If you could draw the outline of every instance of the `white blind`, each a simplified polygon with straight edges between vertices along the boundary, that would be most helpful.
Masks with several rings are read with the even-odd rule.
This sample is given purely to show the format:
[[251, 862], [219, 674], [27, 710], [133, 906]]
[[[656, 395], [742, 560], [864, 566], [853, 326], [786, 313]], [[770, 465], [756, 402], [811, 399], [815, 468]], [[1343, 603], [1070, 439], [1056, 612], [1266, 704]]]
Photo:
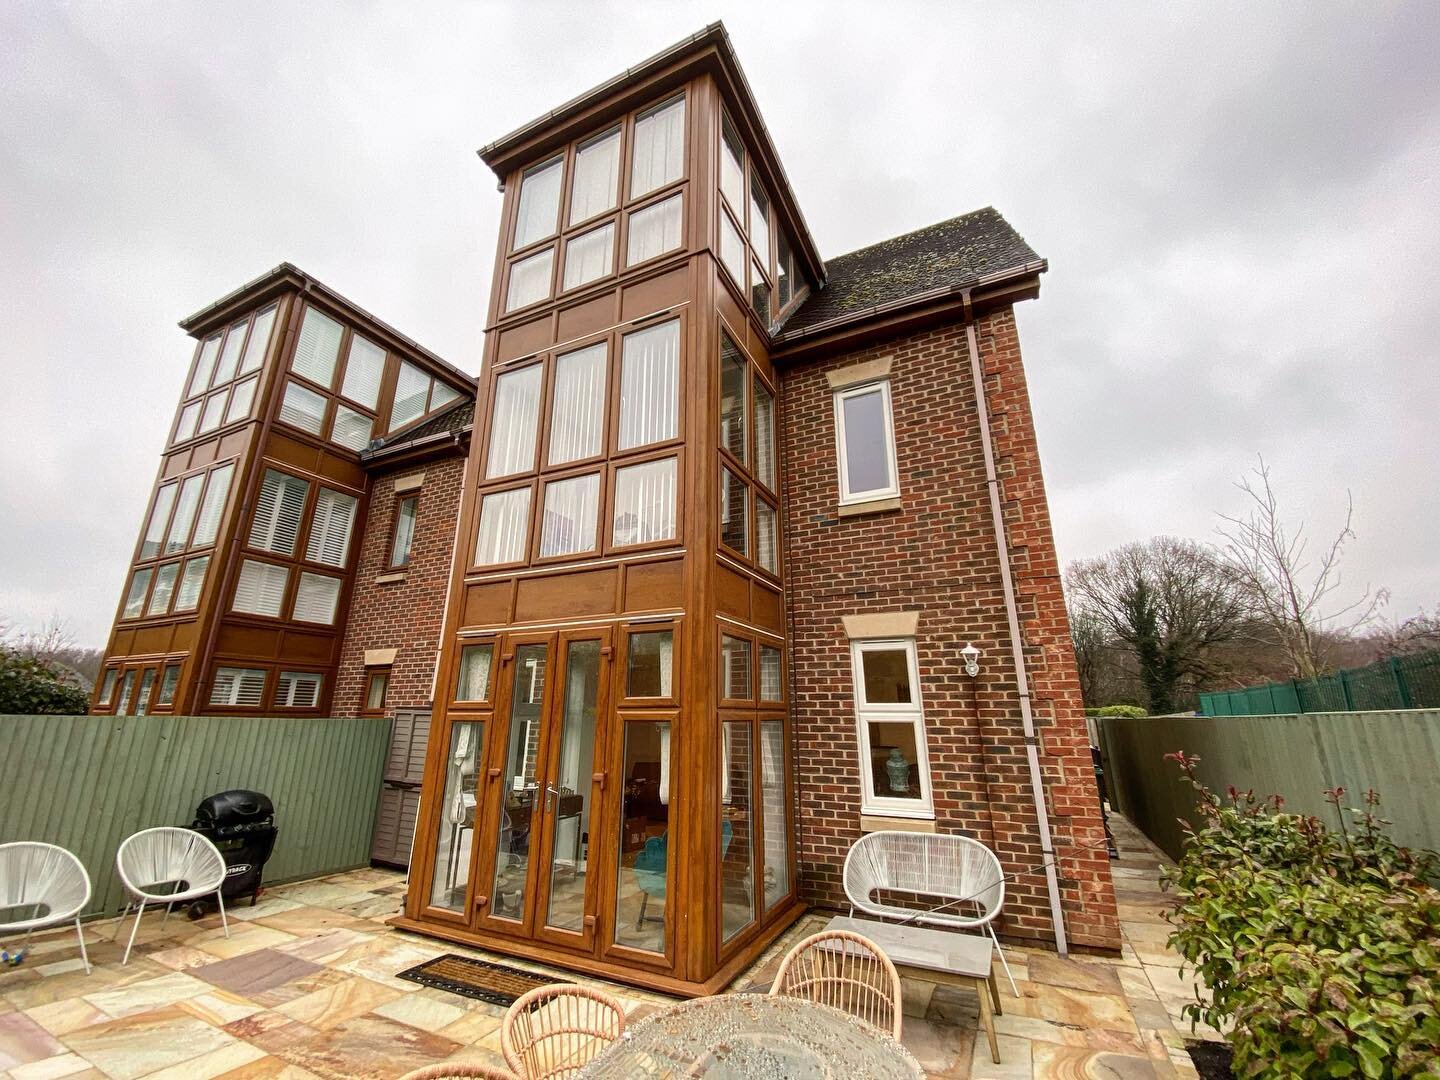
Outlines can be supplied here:
[[578, 149], [576, 154], [572, 184], [570, 215], [571, 224], [580, 223], [615, 206], [617, 197], [620, 138], [619, 128], [592, 140]]
[[683, 172], [684, 132], [684, 98], [679, 98], [638, 118], [635, 125], [630, 197], [637, 197], [679, 178]]
[[614, 223], [608, 224], [567, 242], [563, 288], [571, 289], [608, 275], [613, 270]]
[[597, 455], [601, 450], [603, 422], [606, 400], [607, 343], [602, 342], [557, 358], [550, 428], [548, 464], [556, 465]]
[[160, 566], [156, 572], [154, 588], [152, 590], [150, 600], [146, 608], [146, 615], [164, 614], [168, 611], [173, 593], [180, 564], [176, 562]]
[[161, 543], [175, 499], [178, 485], [172, 482], [159, 488], [157, 492], [154, 505], [142, 541], [140, 559], [147, 559], [159, 554]]
[[771, 392], [756, 379], [753, 386], [754, 404], [755, 458], [754, 465], [757, 478], [773, 491], [776, 487], [775, 478], [775, 400]]
[[268, 468], [263, 476], [248, 542], [251, 547], [286, 555], [293, 555], [310, 482]]
[[338, 405], [333, 424], [330, 441], [358, 452], [364, 449], [371, 440], [373, 432], [373, 418], [343, 405]]
[[553, 161], [529, 170], [523, 177], [517, 213], [517, 222], [513, 247], [518, 249], [556, 232], [564, 158], [558, 158]]
[[230, 400], [225, 413], [223, 422], [227, 424], [242, 419], [247, 418], [250, 414], [259, 377], [253, 377], [236, 383], [231, 393]]
[[673, 438], [677, 433], [678, 406], [679, 321], [672, 320], [626, 335], [623, 347], [619, 425], [619, 448], [623, 450]]
[[280, 707], [313, 708], [318, 705], [324, 676], [318, 673], [282, 671], [278, 677], [274, 700], [274, 704]]
[[186, 478], [181, 485], [174, 515], [169, 529], [164, 547], [165, 555], [185, 550], [200, 498], [205, 478], [203, 472]]
[[746, 251], [744, 242], [739, 232], [728, 216], [722, 212], [720, 216], [720, 259], [736, 284], [743, 290], [746, 285], [745, 271], [746, 267]]
[[313, 623], [330, 624], [334, 623], [338, 598], [342, 581], [334, 577], [302, 572], [299, 579], [293, 613], [294, 619]]
[[530, 508], [531, 491], [529, 487], [484, 495], [477, 537], [475, 564], [481, 566], [523, 561], [526, 554]]
[[173, 703], [175, 690], [178, 684], [180, 665], [172, 664], [165, 667], [160, 688], [157, 695], [156, 705], [169, 705]]
[[127, 618], [140, 617], [153, 572], [149, 568], [135, 571], [132, 576], [122, 617]]
[[540, 301], [549, 296], [554, 254], [553, 247], [521, 260], [511, 265], [506, 304], [506, 312]]
[[247, 706], [257, 706], [261, 704], [266, 674], [264, 670], [222, 667], [215, 670], [210, 697], [210, 705]]
[[755, 526], [756, 536], [756, 561], [763, 568], [773, 573], [778, 573], [778, 562], [776, 544], [776, 513], [763, 499], [757, 498]]
[[634, 265], [679, 247], [681, 242], [681, 224], [683, 197], [678, 194], [630, 215], [627, 255], [627, 265]]
[[202, 434], [213, 430], [219, 426], [224, 413], [229, 395], [227, 391], [223, 390], [208, 397], [205, 401], [197, 431]]
[[242, 348], [248, 323], [248, 318], [229, 327], [212, 382], [217, 385], [230, 381], [236, 374], [240, 360]]
[[761, 701], [774, 702], [781, 701], [783, 697], [781, 682], [782, 667], [780, 649], [762, 644], [759, 650], [759, 671], [760, 679], [759, 696]]
[[351, 340], [342, 387], [343, 396], [373, 410], [377, 402], [385, 365], [386, 353], [384, 349], [358, 334], [353, 334]]
[[353, 496], [321, 487], [317, 499], [306, 547], [306, 557], [308, 561], [341, 568], [346, 565], [349, 544], [358, 500]]
[[192, 397], [209, 387], [218, 355], [221, 338], [220, 334], [216, 334], [204, 341], [200, 349], [191, 380], [185, 396]]
[[186, 406], [182, 410], [177, 424], [174, 442], [181, 442], [193, 436], [198, 422], [202, 403], [197, 401]]
[[463, 647], [458, 679], [456, 700], [461, 702], [484, 701], [488, 697], [489, 678], [492, 660], [493, 646], [488, 644]]
[[429, 411], [435, 411], [455, 400], [460, 396], [458, 391], [437, 379], [433, 381], [430, 397]]
[[497, 380], [489, 449], [487, 457], [487, 478], [497, 478], [532, 469], [534, 465], [542, 373], [541, 365], [535, 364], [518, 370], [501, 375]]
[[234, 470], [234, 463], [229, 463], [211, 470], [199, 512], [191, 547], [207, 546], [215, 541]]
[[342, 325], [314, 307], [306, 309], [290, 368], [295, 372], [326, 388], [331, 387], [343, 330]]
[[612, 544], [620, 546], [672, 539], [676, 536], [675, 512], [677, 463], [674, 457], [617, 469], [612, 528]]
[[425, 413], [431, 379], [423, 370], [407, 362], [401, 362], [391, 409], [388, 431], [393, 431], [411, 422]]
[[232, 611], [275, 617], [280, 615], [289, 572], [287, 567], [251, 560], [244, 560], [241, 565], [232, 607]]
[[276, 314], [276, 306], [272, 305], [255, 316], [253, 328], [245, 349], [244, 355], [240, 368], [241, 373], [256, 370], [262, 365]]
[[324, 396], [294, 381], [288, 381], [278, 417], [283, 421], [312, 434], [318, 435], [322, 428], [327, 401]]
[[186, 561], [175, 597], [174, 608], [175, 612], [188, 611], [196, 609], [210, 559], [208, 555]]
[[743, 145], [727, 115], [722, 120], [722, 136], [720, 162], [720, 189], [729, 201], [732, 208], [739, 212], [743, 209], [744, 190]]
[[540, 555], [545, 556], [557, 556], [593, 550], [596, 545], [599, 481], [598, 473], [562, 480], [546, 484], [542, 525]]
[[770, 259], [769, 218], [769, 206], [768, 199], [757, 180], [752, 175], [750, 218], [750, 231], [752, 246], [761, 264], [768, 268]]

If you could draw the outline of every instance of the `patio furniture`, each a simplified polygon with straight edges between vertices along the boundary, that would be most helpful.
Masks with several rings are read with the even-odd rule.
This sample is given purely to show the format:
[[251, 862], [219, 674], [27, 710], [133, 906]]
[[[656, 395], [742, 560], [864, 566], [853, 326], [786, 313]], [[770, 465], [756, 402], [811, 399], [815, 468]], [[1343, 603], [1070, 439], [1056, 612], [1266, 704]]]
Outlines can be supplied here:
[[[647, 919], [646, 911], [651, 897], [662, 903], [666, 898], [668, 857], [667, 833], [647, 838], [632, 867], [636, 885], [642, 895], [641, 903], [635, 929], [640, 930]], [[722, 821], [721, 861], [723, 862], [733, 838], [733, 827], [730, 821]], [[650, 921], [664, 922], [663, 917], [650, 917]]]
[[894, 965], [878, 945], [860, 933], [847, 929], [828, 927], [825, 931], [810, 936], [797, 943], [785, 956], [770, 991], [770, 995], [782, 995], [836, 1007], [900, 1039], [903, 1013], [900, 977]]
[[991, 942], [984, 937], [922, 927], [842, 917], [830, 919], [826, 931], [862, 935], [881, 950], [902, 976], [925, 982], [965, 986], [975, 990], [979, 1000], [980, 1022], [987, 1036], [993, 1062], [1001, 1063], [994, 1017], [1003, 1013], [991, 961]]
[[442, 1063], [417, 1069], [403, 1075], [399, 1080], [469, 1080], [474, 1077], [483, 1080], [520, 1080], [516, 1075], [508, 1070], [482, 1064], [466, 1063]]
[[581, 1067], [621, 1036], [625, 1026], [624, 1007], [612, 996], [591, 988], [567, 984], [558, 984], [536, 988], [523, 995], [511, 1005], [503, 1020], [501, 1034], [502, 1051], [509, 1067], [526, 1080], [540, 1080], [577, 1075]]
[[[1004, 901], [1004, 874], [996, 854], [973, 838], [952, 834], [877, 831], [864, 835], [848, 850], [842, 876], [852, 915], [856, 909], [874, 916], [960, 930], [982, 928], [989, 934], [1016, 997], [1019, 992], [993, 927], [993, 920], [1000, 914]], [[932, 909], [918, 910], [875, 899], [876, 892], [917, 895], [937, 902]]]
[[[214, 895], [217, 900], [225, 935], [229, 936], [221, 887], [227, 874], [224, 859], [211, 841], [191, 830], [173, 827], [158, 827], [137, 832], [122, 842], [116, 856], [117, 870], [128, 896], [121, 924], [135, 902], [139, 901], [139, 909], [122, 961], [122, 966], [127, 963], [147, 903], [167, 905], [166, 918], [174, 904]], [[121, 927], [117, 924], [116, 938]]]
[[27, 942], [33, 930], [73, 920], [86, 973], [91, 971], [79, 914], [91, 898], [91, 882], [83, 865], [75, 855], [66, 849], [48, 843], [22, 841], [0, 844], [0, 911], [22, 912], [33, 909], [27, 917], [15, 917], [0, 923], [0, 935], [24, 930]]
[[710, 1080], [775, 1076], [796, 1080], [838, 1080], [855, 1077], [870, 1080], [915, 1080], [925, 1076], [918, 1062], [897, 1039], [837, 1008], [792, 997], [763, 994], [733, 994], [689, 1000], [638, 1021], [628, 1028], [623, 1037], [589, 1063], [579, 1076], [619, 1080], [637, 1076], [652, 1078], [706, 1077]]

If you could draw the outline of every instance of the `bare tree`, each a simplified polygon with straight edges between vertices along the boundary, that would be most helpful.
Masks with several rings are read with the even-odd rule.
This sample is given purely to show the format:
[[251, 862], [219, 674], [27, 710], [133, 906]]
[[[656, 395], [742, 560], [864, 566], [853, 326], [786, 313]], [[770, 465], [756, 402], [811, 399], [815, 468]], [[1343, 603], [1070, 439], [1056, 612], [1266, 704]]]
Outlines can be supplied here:
[[1357, 599], [1344, 603], [1335, 596], [1342, 584], [1340, 566], [1346, 545], [1352, 538], [1353, 501], [1348, 492], [1344, 525], [1318, 558], [1307, 557], [1308, 540], [1303, 521], [1291, 531], [1283, 522], [1266, 463], [1261, 456], [1252, 476], [1243, 477], [1236, 485], [1250, 501], [1247, 517], [1221, 515], [1225, 524], [1217, 530], [1226, 541], [1225, 553], [1242, 579], [1259, 621], [1290, 662], [1293, 678], [1311, 678], [1330, 669], [1333, 640], [1349, 638], [1371, 622], [1387, 598], [1385, 591], [1366, 589]]

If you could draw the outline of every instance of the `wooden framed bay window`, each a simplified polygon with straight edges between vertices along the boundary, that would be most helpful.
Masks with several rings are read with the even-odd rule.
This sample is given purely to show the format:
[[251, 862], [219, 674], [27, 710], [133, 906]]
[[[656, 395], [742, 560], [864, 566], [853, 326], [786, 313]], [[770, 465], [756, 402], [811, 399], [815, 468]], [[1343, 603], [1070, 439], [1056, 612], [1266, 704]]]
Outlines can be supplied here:
[[833, 396], [836, 433], [840, 503], [844, 505], [898, 498], [899, 491], [889, 379], [836, 389]]
[[862, 787], [862, 813], [919, 818], [933, 817], [930, 775], [915, 642], [913, 638], [886, 640], [860, 640], [852, 642], [852, 663]]

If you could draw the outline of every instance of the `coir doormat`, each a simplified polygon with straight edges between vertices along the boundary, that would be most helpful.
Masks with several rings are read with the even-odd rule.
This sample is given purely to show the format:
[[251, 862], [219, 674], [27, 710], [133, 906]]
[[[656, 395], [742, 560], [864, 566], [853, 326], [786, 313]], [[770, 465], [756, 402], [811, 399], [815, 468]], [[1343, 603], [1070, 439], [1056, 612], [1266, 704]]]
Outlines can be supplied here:
[[506, 966], [468, 958], [455, 954], [446, 954], [398, 973], [396, 977], [501, 1006], [508, 1006], [525, 993], [537, 987], [554, 984], [555, 979]]

